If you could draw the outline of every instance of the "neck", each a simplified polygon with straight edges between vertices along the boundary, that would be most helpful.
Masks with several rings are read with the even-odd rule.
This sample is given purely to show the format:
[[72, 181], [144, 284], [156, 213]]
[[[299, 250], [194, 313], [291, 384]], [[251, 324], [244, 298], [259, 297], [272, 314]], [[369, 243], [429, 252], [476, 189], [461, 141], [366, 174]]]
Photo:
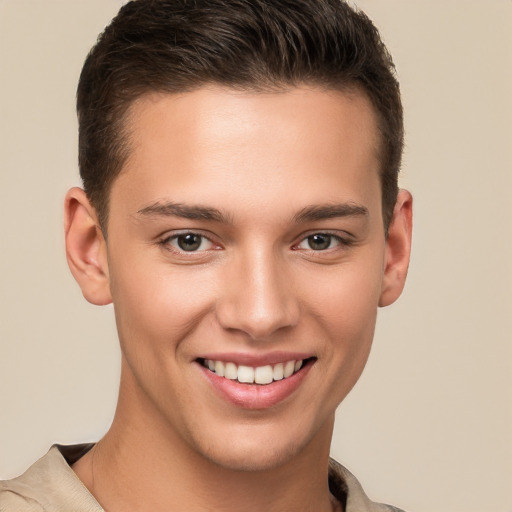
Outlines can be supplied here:
[[197, 452], [174, 431], [150, 404], [140, 395], [138, 413], [134, 414], [134, 398], [144, 392], [134, 383], [123, 377], [116, 415], [111, 428], [100, 442], [85, 456], [75, 464], [74, 470], [105, 510], [109, 512], [129, 512], [142, 509], [155, 511], [184, 510], [191, 512], [243, 510], [249, 512], [264, 510], [268, 512], [287, 510], [330, 512], [334, 509], [334, 500], [328, 490], [328, 464], [330, 440], [332, 435], [333, 419], [323, 426], [306, 447], [282, 465], [258, 471], [240, 471], [220, 466]]

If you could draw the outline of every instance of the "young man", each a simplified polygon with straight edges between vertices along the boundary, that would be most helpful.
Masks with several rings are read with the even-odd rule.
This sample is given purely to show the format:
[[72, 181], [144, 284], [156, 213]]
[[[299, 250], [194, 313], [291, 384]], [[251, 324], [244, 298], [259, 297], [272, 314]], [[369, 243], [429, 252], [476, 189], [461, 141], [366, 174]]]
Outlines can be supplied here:
[[0, 510], [151, 511], [380, 511], [394, 508], [370, 502], [351, 473], [328, 458], [335, 410], [361, 375], [371, 346], [378, 307], [393, 303], [402, 291], [409, 261], [412, 199], [408, 192], [396, 188], [403, 141], [402, 109], [392, 62], [370, 20], [339, 0], [136, 0], [124, 6], [87, 57], [79, 83], [80, 169], [85, 189], [70, 189], [65, 204], [66, 246], [70, 268], [87, 300], [97, 305], [113, 303], [122, 351], [122, 370], [118, 405], [112, 427], [96, 445], [57, 446], [19, 478], [0, 484]]

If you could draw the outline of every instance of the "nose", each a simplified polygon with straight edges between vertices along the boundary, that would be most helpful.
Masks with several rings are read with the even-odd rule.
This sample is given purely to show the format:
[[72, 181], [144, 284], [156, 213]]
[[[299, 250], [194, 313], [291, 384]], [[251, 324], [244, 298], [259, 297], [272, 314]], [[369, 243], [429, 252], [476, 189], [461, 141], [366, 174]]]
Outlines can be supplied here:
[[286, 263], [273, 254], [258, 253], [241, 259], [234, 264], [230, 265], [222, 287], [223, 291], [218, 298], [216, 305], [216, 315], [220, 324], [224, 329], [241, 331], [254, 340], [265, 340], [277, 331], [294, 326], [298, 323], [300, 312], [299, 301], [294, 290], [291, 269], [286, 268]]

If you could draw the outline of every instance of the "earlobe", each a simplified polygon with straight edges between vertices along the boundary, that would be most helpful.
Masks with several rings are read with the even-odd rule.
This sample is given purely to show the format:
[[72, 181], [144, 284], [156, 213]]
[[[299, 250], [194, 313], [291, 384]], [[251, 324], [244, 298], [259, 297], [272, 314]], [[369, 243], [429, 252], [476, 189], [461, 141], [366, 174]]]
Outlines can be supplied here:
[[382, 307], [389, 305], [396, 301], [402, 292], [404, 287], [408, 269], [411, 248], [412, 230], [412, 196], [408, 191], [400, 189], [394, 209], [393, 216], [389, 228], [386, 243], [383, 284], [379, 304]]
[[79, 285], [86, 300], [95, 305], [104, 305], [112, 302], [108, 266], [106, 243], [95, 212], [83, 190], [75, 187], [69, 190], [66, 196], [64, 213], [65, 221], [65, 232], [66, 254], [69, 267], [75, 279]]

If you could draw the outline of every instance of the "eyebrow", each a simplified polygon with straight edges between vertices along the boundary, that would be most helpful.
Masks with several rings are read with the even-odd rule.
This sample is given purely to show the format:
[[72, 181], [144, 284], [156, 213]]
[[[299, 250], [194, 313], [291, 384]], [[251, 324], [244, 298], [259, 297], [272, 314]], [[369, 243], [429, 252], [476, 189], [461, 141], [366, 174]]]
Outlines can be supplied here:
[[180, 203], [168, 202], [162, 203], [158, 202], [140, 209], [137, 214], [148, 217], [155, 216], [170, 216], [179, 217], [192, 220], [204, 220], [225, 223], [229, 223], [229, 219], [219, 210], [215, 208], [201, 206], [199, 205], [187, 205]]
[[[137, 214], [145, 217], [160, 216], [166, 217], [168, 216], [179, 217], [192, 220], [203, 220], [224, 223], [230, 223], [230, 219], [219, 210], [215, 208], [198, 205], [186, 205], [181, 203], [167, 202], [163, 203], [157, 202], [138, 210]], [[334, 218], [361, 216], [367, 217], [369, 213], [367, 208], [361, 205], [350, 203], [344, 203], [340, 204], [312, 205], [304, 208], [294, 215], [292, 220], [296, 223], [310, 222]]]
[[368, 209], [364, 206], [352, 203], [343, 203], [341, 204], [313, 205], [305, 207], [294, 216], [293, 220], [298, 223], [305, 222], [309, 222], [334, 218], [347, 217], [354, 217], [359, 216], [368, 217], [369, 213]]

